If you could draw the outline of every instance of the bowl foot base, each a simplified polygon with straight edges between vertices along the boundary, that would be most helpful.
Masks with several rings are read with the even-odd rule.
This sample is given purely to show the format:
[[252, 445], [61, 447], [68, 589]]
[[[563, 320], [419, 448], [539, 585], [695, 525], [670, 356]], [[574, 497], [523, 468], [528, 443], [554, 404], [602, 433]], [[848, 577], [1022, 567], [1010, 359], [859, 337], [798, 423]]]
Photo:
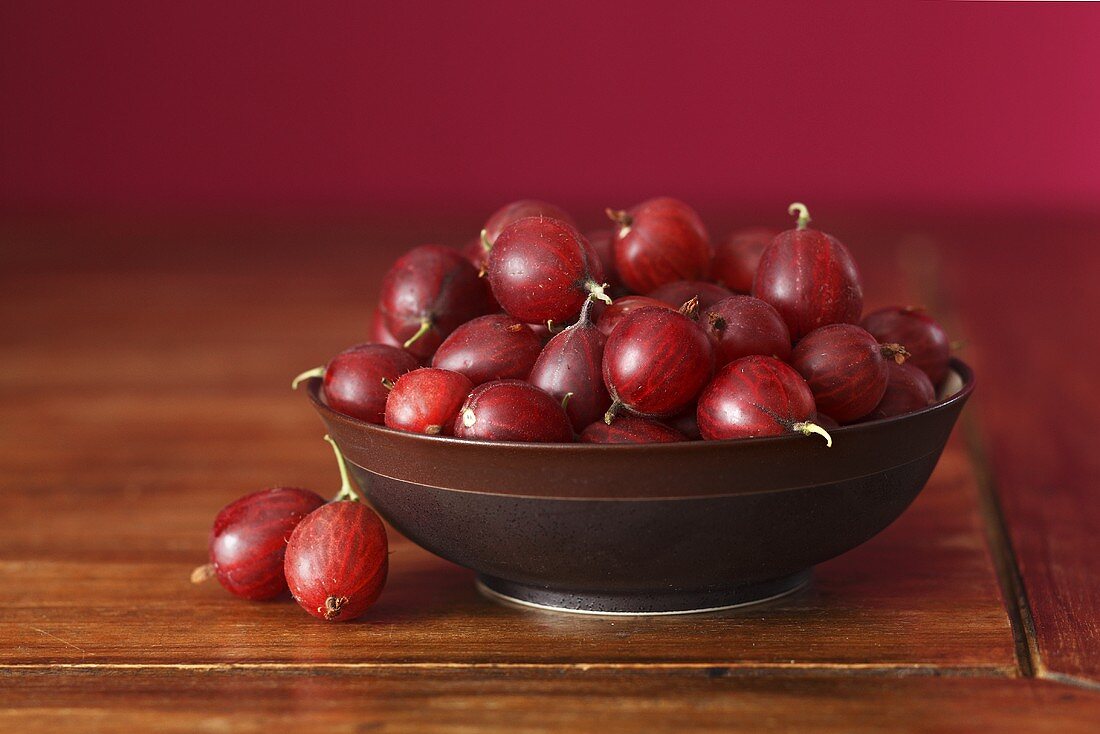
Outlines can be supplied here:
[[771, 580], [704, 591], [682, 591], [639, 593], [577, 593], [518, 583], [490, 576], [479, 575], [477, 582], [478, 589], [489, 598], [508, 604], [514, 604], [557, 612], [581, 614], [642, 616], [714, 612], [765, 602], [794, 593], [808, 584], [812, 572], [808, 569], [792, 575]]

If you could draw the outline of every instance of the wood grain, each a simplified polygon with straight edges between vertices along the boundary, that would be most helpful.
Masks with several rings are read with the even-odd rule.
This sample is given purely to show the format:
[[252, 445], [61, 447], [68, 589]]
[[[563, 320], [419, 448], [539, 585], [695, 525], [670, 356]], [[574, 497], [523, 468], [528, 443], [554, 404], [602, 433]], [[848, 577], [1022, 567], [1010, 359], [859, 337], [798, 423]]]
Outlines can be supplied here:
[[[971, 342], [981, 381], [978, 408], [981, 421], [981, 437], [988, 446], [993, 481], [1023, 585], [1024, 622], [1033, 638], [1036, 670], [1041, 675], [1078, 677], [1100, 686], [1100, 499], [1097, 493], [1100, 476], [1100, 393], [1096, 379], [1099, 350], [1090, 326], [1100, 314], [1100, 251], [1096, 246], [1095, 222], [1051, 221], [1009, 221], [994, 229], [975, 228], [969, 232], [969, 247], [959, 253], [960, 269], [952, 274], [950, 296], [956, 302], [962, 338]], [[1006, 239], [1029, 246], [1007, 247]]]
[[[234, 599], [215, 585], [191, 587], [188, 570], [204, 560], [208, 524], [222, 504], [265, 485], [290, 484], [334, 492], [338, 481], [317, 419], [303, 397], [289, 391], [289, 377], [362, 337], [383, 263], [409, 244], [434, 239], [452, 226], [423, 221], [403, 233], [362, 226], [104, 223], [0, 226], [0, 493], [5, 530], [0, 538], [0, 730], [268, 730], [272, 725], [303, 724], [338, 731], [389, 731], [607, 729], [938, 731], [1019, 728], [1082, 731], [1098, 716], [1095, 694], [1022, 678], [1010, 622], [1018, 600], [1002, 598], [993, 562], [1008, 553], [988, 526], [986, 471], [957, 434], [926, 489], [900, 520], [866, 545], [820, 567], [811, 590], [766, 607], [698, 617], [635, 619], [568, 617], [500, 606], [477, 595], [470, 574], [394, 536], [390, 581], [379, 605], [358, 624], [331, 626], [314, 621], [287, 599], [255, 605]], [[1087, 285], [1097, 280], [1096, 262], [1078, 270], [1047, 306], [1003, 311], [1002, 284], [1026, 293], [1025, 272], [1053, 279], [1055, 266], [1035, 269], [1022, 257], [991, 269], [980, 248], [1043, 232], [944, 224], [931, 241], [977, 243], [954, 257], [947, 285], [980, 377], [976, 403], [988, 434], [995, 484], [1005, 515], [1027, 597], [1021, 612], [1037, 652], [1036, 673], [1096, 676], [1097, 573], [1088, 545], [1098, 525], [1088, 477], [1098, 475], [1089, 447], [1100, 434], [1088, 361], [1068, 359], [1059, 347], [1068, 325], [1020, 346], [1017, 328], [1037, 332], [1064, 307], [1088, 313]], [[895, 222], [837, 229], [859, 258], [868, 286], [868, 306], [914, 302], [919, 291], [898, 269], [898, 253], [932, 253], [925, 239], [899, 238], [906, 225]], [[1071, 248], [1084, 247], [1084, 229], [1058, 233]]]
[[[215, 584], [195, 589], [185, 582], [190, 568], [202, 562], [210, 520], [222, 505], [244, 492], [277, 483], [335, 491], [337, 477], [317, 419], [304, 396], [289, 391], [288, 378], [359, 337], [374, 281], [355, 289], [358, 272], [323, 274], [284, 250], [265, 259], [259, 271], [244, 275], [216, 261], [200, 272], [148, 261], [105, 272], [37, 272], [21, 278], [6, 292], [4, 361], [17, 367], [0, 377], [19, 398], [3, 411], [11, 429], [0, 432], [1, 483], [9, 510], [22, 520], [0, 537], [1, 662], [292, 662], [485, 663], [669, 663], [813, 667], [851, 664], [907, 668], [933, 666], [1011, 676], [1016, 670], [1011, 634], [983, 537], [972, 468], [960, 442], [952, 442], [926, 492], [894, 527], [856, 551], [821, 567], [812, 590], [770, 606], [721, 616], [624, 620], [563, 617], [501, 607], [478, 596], [468, 573], [396, 539], [389, 583], [381, 601], [361, 624], [333, 627], [317, 624], [288, 601], [254, 605], [231, 598]], [[883, 284], [899, 280], [885, 265], [870, 278]]]
[[1019, 731], [1073, 734], [1093, 732], [1100, 715], [1100, 694], [1038, 681], [917, 678], [732, 676], [718, 669], [675, 674], [647, 671], [561, 675], [561, 671], [478, 671], [382, 671], [364, 675], [339, 671], [280, 674], [249, 670], [195, 672], [139, 669], [108, 674], [98, 671], [55, 673], [25, 672], [0, 675], [0, 730], [29, 732], [82, 731], [223, 731], [268, 733], [273, 731], [376, 732], [402, 733], [598, 731], [610, 734], [671, 731], [728, 732], [964, 732]]

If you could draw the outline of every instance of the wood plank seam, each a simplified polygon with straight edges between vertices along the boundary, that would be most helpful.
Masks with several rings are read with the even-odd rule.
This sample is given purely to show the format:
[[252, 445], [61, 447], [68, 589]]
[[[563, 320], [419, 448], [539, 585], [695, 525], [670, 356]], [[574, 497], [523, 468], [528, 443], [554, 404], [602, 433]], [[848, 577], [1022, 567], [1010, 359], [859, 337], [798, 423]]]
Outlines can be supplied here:
[[245, 662], [241, 663], [12, 663], [0, 664], [0, 675], [24, 672], [73, 672], [86, 671], [105, 672], [170, 671], [206, 673], [253, 671], [295, 674], [304, 672], [321, 673], [361, 672], [378, 673], [420, 670], [441, 672], [506, 671], [540, 671], [561, 673], [610, 672], [704, 672], [710, 677], [859, 677], [876, 677], [886, 679], [921, 677], [1008, 679], [1019, 677], [1011, 669], [994, 666], [947, 666], [939, 664], [887, 665], [868, 663], [732, 663], [728, 662], [664, 663], [447, 663], [440, 662], [378, 663], [311, 663]]

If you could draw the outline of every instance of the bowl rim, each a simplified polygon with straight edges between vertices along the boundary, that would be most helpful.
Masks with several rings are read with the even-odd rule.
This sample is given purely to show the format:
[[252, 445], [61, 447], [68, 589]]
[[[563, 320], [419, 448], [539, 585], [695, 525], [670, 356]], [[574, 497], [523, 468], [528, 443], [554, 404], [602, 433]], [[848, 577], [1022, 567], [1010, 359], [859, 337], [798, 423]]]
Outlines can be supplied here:
[[[533, 451], [579, 451], [602, 452], [612, 451], [624, 453], [660, 451], [670, 453], [686, 450], [694, 451], [702, 447], [740, 446], [750, 443], [755, 446], [808, 440], [808, 437], [793, 433], [775, 436], [714, 440], [695, 440], [632, 444], [609, 444], [576, 442], [518, 442], [465, 439], [452, 436], [435, 436], [392, 429], [339, 412], [327, 405], [320, 394], [322, 377], [310, 377], [306, 384], [306, 393], [317, 411], [329, 419], [345, 423], [398, 440], [437, 445], [476, 445], [480, 447], [498, 447], [513, 450], [520, 448]], [[955, 404], [967, 400], [975, 388], [976, 378], [973, 369], [960, 359], [953, 357], [949, 360], [950, 371], [958, 375], [963, 384], [956, 392], [922, 409], [895, 416], [842, 426], [828, 430], [831, 436], [851, 434], [909, 421], [917, 417], [950, 409]]]

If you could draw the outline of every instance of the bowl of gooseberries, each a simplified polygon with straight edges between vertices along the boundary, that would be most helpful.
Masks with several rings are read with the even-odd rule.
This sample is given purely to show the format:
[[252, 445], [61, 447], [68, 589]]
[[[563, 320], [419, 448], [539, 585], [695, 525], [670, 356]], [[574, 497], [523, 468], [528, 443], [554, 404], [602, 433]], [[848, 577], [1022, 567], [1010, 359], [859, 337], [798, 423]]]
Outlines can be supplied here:
[[[500, 208], [463, 248], [428, 243], [410, 249], [386, 272], [366, 340], [293, 380], [313, 404], [334, 442], [345, 482], [336, 501], [302, 509], [302, 524], [340, 504], [368, 505], [398, 531], [425, 549], [474, 571], [480, 591], [508, 604], [591, 614], [669, 614], [720, 610], [781, 597], [805, 586], [813, 566], [862, 544], [893, 522], [923, 489], [975, 384], [971, 369], [952, 355], [947, 331], [923, 308], [897, 304], [864, 312], [862, 276], [848, 247], [815, 224], [801, 202], [790, 205], [785, 229], [754, 225], [713, 241], [697, 212], [679, 200], [662, 196], [623, 210], [607, 209], [607, 228], [582, 233], [568, 212], [542, 200], [520, 200]], [[357, 529], [350, 550], [335, 516], [326, 535], [294, 528], [283, 560], [286, 582], [306, 610], [323, 619], [351, 618], [376, 599], [385, 575], [384, 527], [364, 505], [347, 524]], [[364, 590], [311, 589], [301, 570], [339, 565], [325, 545], [377, 556], [361, 570]]]

